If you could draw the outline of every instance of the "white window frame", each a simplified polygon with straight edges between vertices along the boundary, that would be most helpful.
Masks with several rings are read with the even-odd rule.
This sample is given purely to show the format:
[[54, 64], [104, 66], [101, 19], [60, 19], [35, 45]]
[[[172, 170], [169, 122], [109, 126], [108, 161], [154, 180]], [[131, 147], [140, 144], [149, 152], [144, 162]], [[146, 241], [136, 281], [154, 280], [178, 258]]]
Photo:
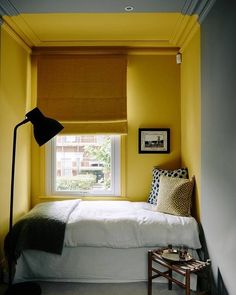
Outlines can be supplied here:
[[121, 169], [120, 165], [121, 161], [121, 135], [111, 135], [111, 176], [112, 174], [111, 183], [111, 189], [106, 191], [96, 190], [90, 191], [59, 191], [55, 190], [56, 174], [56, 136], [45, 145], [45, 159], [46, 163], [45, 164], [46, 170], [45, 177], [46, 191], [46, 195], [52, 195], [75, 196], [109, 196], [116, 197], [120, 196], [121, 192]]

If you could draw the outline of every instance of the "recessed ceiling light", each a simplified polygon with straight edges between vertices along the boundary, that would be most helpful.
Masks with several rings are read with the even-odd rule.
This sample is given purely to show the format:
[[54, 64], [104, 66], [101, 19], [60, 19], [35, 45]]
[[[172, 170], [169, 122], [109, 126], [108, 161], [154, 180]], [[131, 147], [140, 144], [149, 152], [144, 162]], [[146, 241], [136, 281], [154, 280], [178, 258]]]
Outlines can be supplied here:
[[125, 11], [129, 12], [134, 10], [134, 7], [132, 6], [126, 6], [125, 9]]

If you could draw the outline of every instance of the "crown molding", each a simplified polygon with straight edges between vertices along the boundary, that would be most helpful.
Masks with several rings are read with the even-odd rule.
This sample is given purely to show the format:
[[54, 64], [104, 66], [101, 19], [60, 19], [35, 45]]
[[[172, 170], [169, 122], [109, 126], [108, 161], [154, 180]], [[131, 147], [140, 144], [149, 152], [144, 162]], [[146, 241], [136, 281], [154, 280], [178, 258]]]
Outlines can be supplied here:
[[195, 34], [200, 27], [200, 24], [197, 22], [191, 21], [188, 26], [188, 30], [185, 31], [181, 36], [180, 41], [179, 39], [180, 49], [181, 54], [185, 49], [188, 44]]
[[114, 46], [134, 48], [142, 47], [149, 48], [157, 48], [157, 47], [161, 48], [176, 47], [175, 45], [170, 44], [169, 40], [135, 40], [122, 39], [118, 40], [115, 39], [111, 40], [99, 39], [95, 40], [57, 40], [52, 41], [50, 40], [40, 40], [27, 24], [22, 16], [18, 14], [17, 19], [7, 16], [3, 16], [3, 22], [12, 29], [19, 38], [23, 40], [27, 46], [31, 48], [38, 47], [79, 47], [84, 47], [88, 46], [95, 47], [99, 46], [110, 47]]
[[196, 31], [196, 28], [199, 27], [198, 19], [196, 15], [191, 15], [193, 16], [187, 15], [183, 15], [182, 13], [179, 18], [177, 23], [175, 27], [175, 30], [173, 34], [170, 39], [170, 43], [173, 47], [173, 45], [177, 46], [181, 48], [189, 41]]
[[13, 30], [12, 29], [9, 25], [4, 22], [2, 26], [2, 29], [8, 33], [16, 42], [30, 54], [31, 54], [32, 50], [31, 49], [24, 41], [24, 40], [21, 39], [17, 33]]
[[[193, 15], [195, 12], [196, 7], [201, 0], [186, 0], [186, 1], [182, 9], [181, 13], [185, 15]], [[204, 3], [205, 0], [203, 0]]]
[[0, 14], [1, 16], [6, 15], [7, 15], [11, 16], [20, 14], [20, 13], [12, 3], [8, 0], [5, 0], [0, 2]]
[[19, 15], [16, 17], [4, 16], [3, 19], [5, 23], [15, 31], [24, 42], [30, 47], [45, 47], [66, 46], [70, 47], [75, 46], [116, 46], [139, 47], [174, 47], [170, 43], [169, 39], [158, 40], [154, 39], [146, 40], [140, 40], [118, 39], [108, 39], [110, 40], [102, 39], [98, 39], [88, 40], [84, 39], [78, 40], [41, 40], [28, 25], [25, 21], [23, 16]]
[[181, 12], [185, 15], [198, 15], [199, 20], [200, 24], [202, 21], [206, 16], [208, 12], [209, 12], [216, 0], [187, 0], [185, 3]]
[[181, 53], [182, 52], [196, 32], [214, 4], [216, 0], [205, 0], [201, 1], [197, 0], [187, 0], [175, 28], [175, 30], [171, 38], [170, 39], [170, 44], [181, 47], [180, 48]]
[[156, 47], [163, 48], [172, 47], [174, 46], [170, 44], [169, 40], [135, 40], [121, 39], [117, 40], [113, 39], [114, 40], [108, 40], [104, 39], [102, 40], [98, 39], [94, 40], [77, 40], [79, 41], [74, 40], [68, 41], [70, 40], [62, 41], [64, 40], [52, 41], [49, 40], [41, 41], [32, 46], [39, 47], [77, 47], [75, 46], [81, 47], [92, 46], [90, 47], [102, 46], [106, 47], [107, 46], [112, 47], [110, 46], [142, 47], [151, 48]]
[[40, 41], [30, 28], [25, 22], [22, 16], [18, 15], [17, 18], [17, 22], [13, 20], [15, 19], [13, 18], [8, 16], [4, 16], [3, 18], [4, 22], [5, 23], [24, 41], [29, 47], [36, 46], [41, 43], [40, 42]]
[[118, 55], [122, 54], [129, 55], [175, 55], [179, 52], [179, 48], [175, 47], [162, 47], [164, 48], [156, 47], [146, 47], [112, 46], [82, 46], [64, 47], [58, 46], [60, 47], [38, 47], [32, 48], [32, 56], [49, 55], [64, 55], [62, 54], [71, 55], [94, 55], [92, 54], [101, 55], [118, 54]]
[[[201, 8], [198, 12], [199, 18], [199, 23], [202, 24], [202, 23], [210, 11], [214, 4], [215, 4], [216, 0], [207, 0], [204, 6], [202, 7]], [[201, 3], [202, 5], [204, 4], [202, 3]]]
[[[194, 34], [199, 26], [204, 20], [214, 4], [216, 0], [185, 0], [182, 10], [175, 27], [174, 31], [168, 40], [98, 40], [79, 40], [75, 41], [71, 40], [41, 40], [29, 26], [25, 21], [24, 18], [11, 2], [10, 0], [5, 0], [0, 2], [0, 26], [6, 24], [30, 47], [43, 46], [47, 47], [52, 46], [116, 46], [139, 47], [177, 47], [181, 48], [185, 47], [188, 42]], [[11, 15], [17, 15], [17, 20], [15, 17], [11, 17]]]

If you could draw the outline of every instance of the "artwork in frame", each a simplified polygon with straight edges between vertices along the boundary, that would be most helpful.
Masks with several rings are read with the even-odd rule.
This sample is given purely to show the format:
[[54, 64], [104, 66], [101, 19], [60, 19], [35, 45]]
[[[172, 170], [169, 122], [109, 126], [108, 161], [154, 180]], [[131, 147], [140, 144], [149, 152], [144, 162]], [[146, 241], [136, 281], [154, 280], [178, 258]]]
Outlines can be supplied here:
[[168, 128], [139, 128], [139, 153], [170, 153], [170, 129]]

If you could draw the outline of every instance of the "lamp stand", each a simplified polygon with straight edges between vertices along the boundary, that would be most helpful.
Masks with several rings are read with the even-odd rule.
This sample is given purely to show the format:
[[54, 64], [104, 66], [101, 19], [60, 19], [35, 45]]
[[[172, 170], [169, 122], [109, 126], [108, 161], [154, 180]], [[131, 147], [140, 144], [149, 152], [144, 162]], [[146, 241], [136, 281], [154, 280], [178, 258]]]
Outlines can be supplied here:
[[[25, 282], [14, 284], [12, 283], [13, 279], [12, 270], [13, 272], [13, 256], [12, 258], [9, 254], [8, 260], [8, 264], [9, 278], [8, 287], [5, 293], [5, 295], [17, 295], [21, 294], [26, 295], [40, 295], [41, 293], [41, 289], [39, 285], [37, 283], [33, 282]], [[16, 143], [17, 135], [17, 130], [21, 125], [25, 124], [30, 121], [30, 120], [26, 118], [26, 119], [21, 122], [15, 126], [14, 130], [13, 139], [12, 161], [11, 181], [10, 202], [10, 207], [9, 228], [9, 239], [11, 243], [11, 238], [13, 222], [13, 213], [14, 189], [15, 167]]]

